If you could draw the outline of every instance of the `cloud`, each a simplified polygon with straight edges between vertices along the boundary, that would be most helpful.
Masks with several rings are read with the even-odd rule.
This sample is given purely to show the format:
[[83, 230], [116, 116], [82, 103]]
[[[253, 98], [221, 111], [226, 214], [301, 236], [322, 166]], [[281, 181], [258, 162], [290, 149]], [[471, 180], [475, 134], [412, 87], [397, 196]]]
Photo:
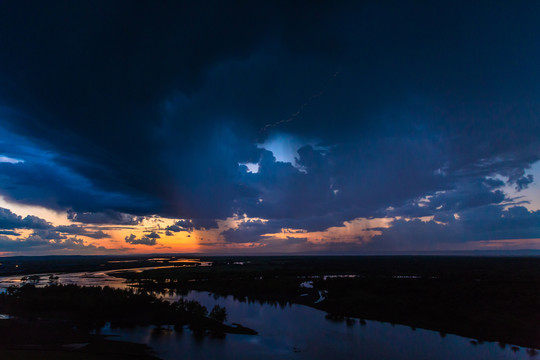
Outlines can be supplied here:
[[20, 233], [14, 232], [16, 231], [6, 230], [1, 230], [0, 233], [0, 235], [7, 235], [16, 236], [20, 236]]
[[73, 225], [61, 226], [57, 226], [53, 229], [58, 232], [65, 233], [73, 235], [87, 236], [92, 238], [97, 239], [109, 238], [109, 235], [102, 231], [103, 230], [92, 231], [80, 226], [72, 224]]
[[182, 219], [175, 222], [174, 224], [167, 227], [167, 230], [174, 232], [178, 232], [183, 231], [191, 232], [195, 230], [201, 230], [205, 229], [208, 230], [218, 228], [218, 222], [214, 219]]
[[68, 210], [68, 219], [73, 221], [78, 222], [89, 224], [96, 224], [119, 225], [136, 225], [140, 224], [144, 217], [140, 216], [136, 216], [111, 210], [107, 210], [100, 212], [81, 212], [77, 213], [72, 210]]
[[129, 234], [131, 235], [125, 237], [125, 242], [128, 243], [136, 245], [144, 245], [153, 246], [157, 245], [156, 238], [151, 238], [147, 236], [142, 236], [144, 237], [138, 238], [133, 234]]
[[10, 210], [5, 208], [0, 208], [0, 229], [4, 229], [1, 234], [8, 235], [19, 236], [20, 234], [10, 230], [19, 229], [31, 229], [35, 235], [37, 235], [45, 239], [64, 239], [67, 237], [62, 234], [86, 236], [97, 239], [107, 238], [110, 236], [101, 230], [91, 231], [85, 228], [75, 224], [69, 225], [54, 226], [45, 220], [35, 216], [29, 215], [23, 218], [22, 216], [17, 215]]
[[94, 253], [97, 251], [108, 251], [105, 247], [92, 244], [86, 244], [82, 239], [75, 237], [65, 238], [49, 239], [43, 238], [38, 235], [32, 235], [26, 238], [20, 239], [11, 239], [6, 236], [0, 236], [0, 250], [4, 252], [17, 253], [32, 252], [33, 254], [38, 253], [64, 253], [67, 251], [77, 251], [77, 253], [85, 252], [90, 253]]
[[374, 237], [372, 241], [363, 247], [363, 251], [372, 250], [384, 251], [389, 250], [399, 251], [416, 250], [442, 250], [456, 245], [458, 249], [465, 242], [481, 242], [487, 240], [540, 239], [540, 211], [531, 211], [521, 206], [512, 206], [505, 210], [504, 207], [493, 205], [486, 205], [479, 207], [465, 210], [456, 216], [449, 216], [443, 219], [424, 221], [417, 219], [408, 220], [404, 219], [397, 219], [392, 222], [390, 227], [380, 229], [381, 234]]
[[[437, 5], [383, 4], [314, 4], [302, 1], [285, 4], [254, 4], [237, 7], [216, 2], [209, 5], [177, 3], [162, 8], [139, 3], [127, 9], [117, 4], [101, 4], [91, 11], [77, 2], [59, 6], [35, 2], [31, 15], [25, 6], [8, 2], [0, 4], [0, 34], [1, 49], [0, 72], [4, 84], [0, 94], [0, 154], [5, 161], [0, 161], [0, 194], [8, 200], [67, 212], [70, 220], [79, 224], [138, 226], [148, 215], [180, 220], [166, 229], [168, 233], [218, 228], [217, 220], [244, 216], [268, 220], [227, 231], [223, 236], [230, 242], [243, 243], [273, 229], [290, 228], [321, 231], [360, 217], [433, 217], [450, 222], [455, 212], [462, 214], [496, 206], [512, 206], [523, 200], [511, 199], [504, 186], [520, 191], [535, 185], [530, 166], [540, 160], [540, 105], [535, 97], [540, 89], [537, 43], [538, 4], [500, 5], [493, 13], [473, 4], [464, 14], [459, 4], [447, 4], [443, 13]], [[48, 237], [75, 235], [102, 238], [107, 234], [71, 228], [63, 232], [37, 219], [0, 212], [0, 229], [49, 229]], [[443, 225], [394, 222], [395, 229], [416, 226], [434, 232]], [[258, 165], [258, 172], [249, 172], [246, 163]], [[131, 241], [148, 242], [156, 239], [128, 237]], [[496, 236], [487, 227], [482, 236]], [[460, 13], [459, 26], [451, 14]], [[284, 158], [278, 148], [288, 149]]]
[[526, 189], [532, 182], [533, 184], [534, 179], [533, 175], [529, 174], [530, 175], [520, 177], [520, 178], [515, 181], [516, 186], [517, 190], [521, 190]]
[[11, 212], [11, 210], [4, 208], [0, 208], [0, 229], [48, 229], [53, 228], [51, 224], [45, 220], [35, 216], [29, 215], [24, 218]]
[[161, 236], [155, 232], [153, 231], [149, 233], [144, 236], [150, 239], [157, 239], [161, 238]]
[[226, 230], [221, 233], [224, 238], [226, 242], [233, 243], [242, 243], [257, 242], [260, 240], [260, 236], [268, 232], [269, 232], [270, 228], [263, 221], [257, 220], [251, 220], [240, 223], [237, 228], [233, 228]]
[[183, 228], [175, 224], [173, 225], [171, 225], [166, 228], [167, 231], [172, 232], [170, 231], [175, 232], [179, 232], [184, 230]]
[[309, 241], [308, 240], [307, 238], [291, 237], [287, 237], [287, 238], [284, 242], [285, 245], [294, 245], [305, 244]]
[[36, 237], [38, 237], [45, 240], [58, 240], [65, 239], [68, 237], [64, 235], [57, 231], [51, 230], [34, 230], [31, 236]]
[[[120, 191], [109, 191], [98, 186], [95, 182], [74, 169], [72, 164], [83, 160], [56, 153], [46, 148], [35, 140], [20, 136], [0, 126], [0, 148], [5, 147], [6, 151], [21, 154], [25, 161], [17, 164], [0, 162], [0, 194], [7, 200], [18, 203], [41, 206], [58, 211], [71, 211], [75, 217], [80, 217], [82, 222], [93, 212], [103, 213], [117, 220], [121, 216], [115, 213], [116, 209], [121, 213], [136, 213], [149, 206], [152, 200], [141, 198], [140, 194], [127, 194]], [[11, 114], [4, 114], [0, 108], [0, 114], [9, 118]], [[19, 118], [15, 118], [11, 120], [17, 122]]]

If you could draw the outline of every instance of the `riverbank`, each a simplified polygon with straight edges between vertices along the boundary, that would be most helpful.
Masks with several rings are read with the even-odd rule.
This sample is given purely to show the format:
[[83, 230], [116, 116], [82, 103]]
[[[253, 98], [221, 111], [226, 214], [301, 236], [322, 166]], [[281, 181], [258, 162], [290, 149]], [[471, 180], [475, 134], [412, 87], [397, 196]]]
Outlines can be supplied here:
[[540, 349], [540, 334], [537, 328], [540, 318], [538, 307], [540, 300], [540, 258], [471, 258], [383, 257], [378, 258], [313, 258], [309, 259], [281, 258], [243, 259], [242, 264], [216, 261], [214, 266], [205, 268], [166, 269], [145, 271], [135, 274], [128, 271], [114, 274], [127, 279], [136, 286], [151, 291], [170, 289], [180, 292], [190, 290], [208, 291], [220, 295], [232, 295], [240, 299], [246, 299], [275, 303], [297, 303], [328, 312], [334, 320], [344, 320], [348, 317], [381, 321], [438, 331], [442, 334], [454, 334], [484, 341], [492, 341]]

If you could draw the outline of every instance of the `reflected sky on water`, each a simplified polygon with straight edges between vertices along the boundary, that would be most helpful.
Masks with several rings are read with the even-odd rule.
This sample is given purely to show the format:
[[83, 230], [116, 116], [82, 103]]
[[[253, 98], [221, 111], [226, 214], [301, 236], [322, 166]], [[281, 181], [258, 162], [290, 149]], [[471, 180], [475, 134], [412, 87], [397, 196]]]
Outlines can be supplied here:
[[[293, 304], [281, 306], [256, 302], [243, 302], [231, 296], [219, 297], [207, 292], [190, 291], [182, 297], [198, 301], [210, 310], [216, 304], [227, 307], [228, 323], [239, 323], [260, 332], [258, 336], [227, 334], [225, 338], [205, 337], [199, 340], [187, 329], [179, 332], [172, 329], [157, 330], [151, 326], [126, 329], [112, 329], [106, 326], [101, 333], [108, 335], [117, 335], [118, 339], [149, 344], [163, 360], [174, 359], [220, 359], [344, 359], [349, 358], [372, 359], [441, 359], [540, 359], [539, 355], [532, 357], [525, 348], [502, 347], [497, 343], [477, 343], [470, 339], [452, 335], [442, 335], [437, 332], [372, 321], [360, 322], [357, 318], [350, 321], [333, 321], [328, 319], [325, 312], [305, 306]], [[125, 280], [111, 276], [112, 271], [103, 272], [58, 274], [58, 283], [97, 286], [106, 285], [117, 288], [129, 288]], [[21, 284], [21, 276], [0, 278], [0, 287]], [[172, 302], [183, 296], [173, 293], [161, 295]], [[48, 284], [49, 274], [41, 275], [40, 285]]]

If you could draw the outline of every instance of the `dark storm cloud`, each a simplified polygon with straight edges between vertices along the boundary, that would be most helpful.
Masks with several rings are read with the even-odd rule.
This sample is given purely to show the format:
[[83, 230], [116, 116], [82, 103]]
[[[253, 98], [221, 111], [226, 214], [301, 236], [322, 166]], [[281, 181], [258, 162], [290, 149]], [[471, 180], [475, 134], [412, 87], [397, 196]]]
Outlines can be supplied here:
[[216, 220], [214, 219], [199, 219], [195, 218], [191, 220], [192, 225], [193, 223], [193, 228], [197, 230], [206, 229], [206, 230], [218, 228], [218, 224]]
[[263, 222], [258, 220], [254, 220], [241, 223], [238, 228], [232, 228], [227, 230], [222, 233], [226, 242], [239, 243], [256, 242], [260, 240], [260, 235], [267, 233], [269, 231], [269, 227]]
[[[70, 209], [69, 214], [72, 220], [84, 222], [121, 223], [136, 222], [135, 217], [109, 209], [113, 207], [129, 212], [139, 212], [155, 201], [143, 198], [137, 195], [108, 191], [97, 186], [92, 179], [82, 176], [71, 168], [61, 164], [61, 155], [44, 148], [37, 141], [22, 137], [0, 126], [0, 150], [5, 154], [21, 160], [17, 163], [5, 162], [0, 161], [0, 189], [3, 196], [12, 201], [26, 204], [37, 205], [56, 210], [65, 210]], [[17, 124], [20, 119], [9, 114], [3, 114], [0, 108], [0, 114]], [[79, 211], [89, 209], [90, 213]]]
[[[535, 181], [526, 170], [540, 158], [540, 105], [536, 97], [540, 90], [539, 6], [538, 2], [471, 4], [452, 2], [422, 3], [325, 3], [303, 2], [239, 3], [75, 2], [5, 2], [0, 5], [0, 99], [2, 120], [0, 154], [23, 162], [0, 162], [0, 194], [14, 201], [70, 211], [70, 219], [82, 223], [136, 225], [148, 214], [194, 220], [168, 227], [169, 232], [218, 227], [214, 220], [242, 214], [270, 219], [266, 224], [248, 224], [253, 237], [267, 229], [292, 228], [319, 230], [359, 217], [396, 215], [448, 217], [450, 213], [511, 202], [494, 181], [496, 174], [519, 191]], [[271, 138], [286, 142], [284, 134], [302, 144], [294, 149], [293, 162], [283, 162], [259, 145]], [[250, 173], [242, 163], [258, 163], [260, 172]], [[224, 234], [229, 241], [244, 242], [234, 231]], [[425, 196], [433, 196], [425, 207], [417, 204]]]
[[499, 204], [503, 203], [508, 204], [512, 203], [498, 187], [500, 187], [505, 184], [496, 181], [488, 180], [481, 178], [468, 178], [464, 180], [455, 181], [452, 189], [436, 192], [427, 199], [417, 199], [407, 203], [400, 207], [386, 211], [386, 215], [393, 216], [420, 217], [443, 213], [448, 213], [452, 214], [461, 212], [469, 209], [492, 204]]
[[145, 218], [141, 216], [136, 216], [111, 210], [107, 210], [102, 212], [81, 212], [77, 213], [71, 210], [68, 213], [68, 219], [78, 222], [90, 224], [122, 225], [137, 225]]
[[250, 204], [249, 214], [266, 218], [283, 219], [308, 219], [314, 216], [323, 217], [333, 213], [332, 219], [338, 224], [355, 217], [371, 216], [379, 209], [448, 187], [450, 179], [436, 172], [444, 165], [444, 160], [439, 158], [436, 143], [424, 139], [420, 138], [405, 140], [396, 138], [361, 144], [334, 145], [330, 150], [317, 150], [310, 146], [301, 147], [298, 152], [296, 168], [290, 163], [278, 162], [270, 152], [265, 152], [261, 158], [259, 172], [255, 174], [246, 174], [246, 181], [259, 190], [260, 202]]

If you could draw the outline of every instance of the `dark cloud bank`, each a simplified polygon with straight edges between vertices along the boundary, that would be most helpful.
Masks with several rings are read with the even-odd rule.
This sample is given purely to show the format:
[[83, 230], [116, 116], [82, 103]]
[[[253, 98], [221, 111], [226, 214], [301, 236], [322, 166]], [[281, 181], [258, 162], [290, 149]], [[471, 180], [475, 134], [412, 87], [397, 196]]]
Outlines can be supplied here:
[[[397, 220], [369, 245], [379, 249], [424, 248], [426, 243], [529, 237], [540, 237], [538, 213], [529, 211], [502, 190], [507, 184], [520, 191], [536, 180], [526, 170], [540, 158], [539, 86], [540, 82], [539, 2], [471, 4], [467, 2], [403, 3], [343, 2], [338, 5], [315, 2], [181, 2], [5, 2], [0, 5], [0, 154], [23, 162], [0, 162], [0, 194], [11, 200], [69, 212], [70, 219], [83, 223], [132, 225], [151, 214], [210, 223], [238, 214], [269, 219], [266, 224], [251, 223], [224, 235], [229, 242], [257, 241], [259, 235], [286, 227], [318, 231], [360, 217], [407, 217], [436, 216], [431, 222]], [[52, 231], [34, 218], [14, 219], [2, 219], [4, 231], [19, 228]], [[167, 233], [204, 226], [191, 222], [170, 227]], [[154, 245], [156, 238], [125, 238], [128, 243]], [[258, 163], [258, 172], [250, 172], [245, 163]], [[291, 161], [285, 163], [279, 146], [287, 150]]]
[[[110, 236], [101, 230], [94, 231], [86, 229], [85, 227], [73, 224], [69, 225], [54, 226], [47, 221], [38, 217], [30, 215], [23, 217], [15, 214], [8, 209], [0, 208], [0, 251], [13, 252], [27, 251], [40, 252], [62, 251], [93, 252], [106, 250], [104, 247], [87, 244], [76, 236], [84, 236], [96, 239], [108, 238]], [[29, 236], [23, 236], [17, 231], [22, 230], [32, 230]], [[15, 236], [14, 240], [5, 235]]]

